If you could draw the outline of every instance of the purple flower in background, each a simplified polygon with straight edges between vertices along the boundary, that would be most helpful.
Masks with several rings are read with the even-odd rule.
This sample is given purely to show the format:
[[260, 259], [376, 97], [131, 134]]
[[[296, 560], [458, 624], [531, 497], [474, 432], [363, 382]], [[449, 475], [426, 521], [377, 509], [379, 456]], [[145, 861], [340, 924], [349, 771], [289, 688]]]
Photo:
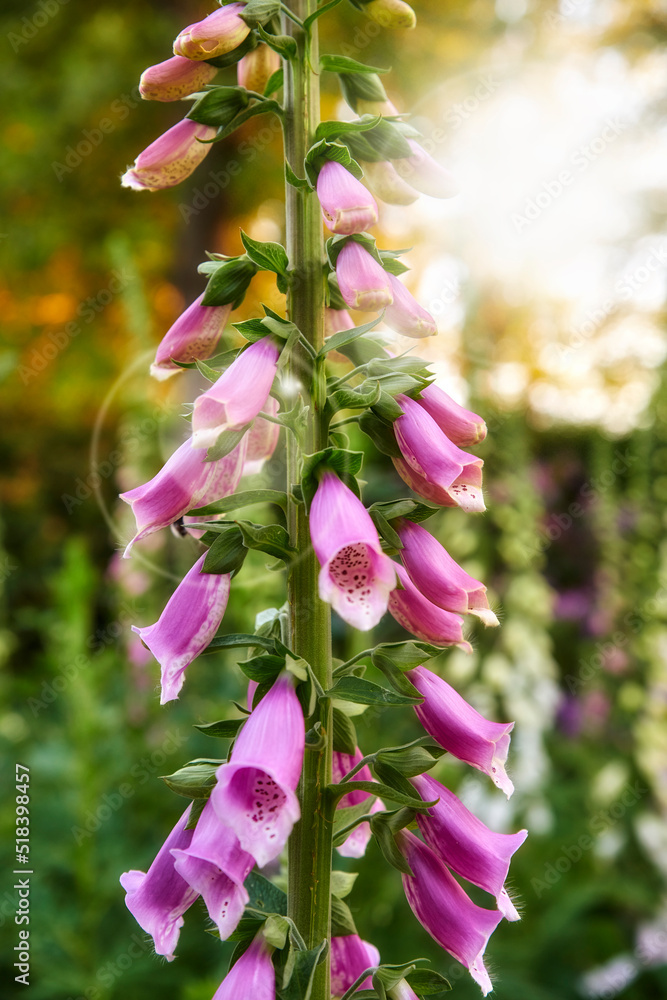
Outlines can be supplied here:
[[397, 174], [419, 192], [434, 197], [444, 199], [455, 196], [459, 191], [459, 186], [454, 175], [438, 163], [419, 145], [415, 141], [408, 139], [408, 143], [413, 152], [411, 157], [395, 159], [392, 162]]
[[393, 275], [389, 274], [388, 276], [393, 298], [392, 304], [387, 307], [384, 318], [385, 322], [397, 333], [411, 338], [418, 339], [437, 335], [437, 325], [434, 319], [428, 311], [422, 308], [405, 286]]
[[202, 896], [210, 916], [217, 926], [221, 940], [226, 940], [236, 928], [249, 898], [243, 884], [254, 864], [253, 857], [241, 849], [239, 842], [232, 830], [221, 823], [209, 798], [198, 820], [189, 847], [171, 849], [175, 869], [190, 886], [194, 890]]
[[480, 985], [484, 996], [493, 988], [483, 960], [484, 952], [490, 936], [502, 918], [502, 914], [497, 910], [492, 911], [479, 907], [473, 903], [437, 855], [413, 834], [403, 829], [395, 838], [414, 875], [403, 874], [403, 887], [409, 904], [418, 920], [435, 941], [450, 954], [468, 968], [474, 980]]
[[188, 806], [160, 849], [147, 873], [135, 870], [123, 873], [120, 878], [121, 885], [126, 891], [126, 905], [144, 931], [153, 938], [156, 953], [165, 956], [169, 962], [173, 959], [185, 912], [197, 898], [199, 894], [175, 871], [171, 849], [187, 849], [191, 842], [193, 831], [185, 829], [192, 807]]
[[[380, 962], [380, 955], [378, 950], [371, 944], [362, 940], [357, 934], [331, 938], [331, 989], [332, 997], [340, 997], [349, 989], [360, 975], [367, 969], [378, 966]], [[371, 983], [370, 977], [360, 984], [359, 989], [371, 989]]]
[[207, 448], [215, 444], [218, 437], [226, 430], [238, 430], [251, 422], [262, 409], [268, 398], [276, 373], [280, 351], [270, 335], [252, 344], [239, 355], [214, 384], [195, 401], [192, 422], [194, 448]]
[[175, 362], [185, 363], [210, 358], [214, 353], [232, 309], [231, 304], [213, 307], [202, 306], [202, 300], [205, 293], [202, 293], [181, 315], [169, 329], [158, 346], [155, 359], [150, 368], [150, 373], [159, 380], [164, 380], [183, 370]]
[[446, 393], [436, 385], [432, 384], [422, 390], [421, 395], [418, 402], [430, 415], [444, 434], [456, 445], [460, 447], [468, 447], [479, 443], [485, 439], [487, 432], [486, 424], [481, 417], [457, 403]]
[[347, 310], [341, 310], [330, 308], [325, 308], [325, 328], [324, 333], [325, 339], [340, 331], [353, 329], [355, 324]]
[[239, 46], [250, 32], [250, 28], [239, 16], [245, 7], [245, 3], [231, 3], [212, 13], [202, 20], [189, 25], [180, 32], [173, 44], [174, 54], [193, 60], [208, 60], [231, 51]]
[[272, 949], [260, 932], [248, 948], [231, 968], [211, 1000], [275, 1000], [275, 973], [271, 957]]
[[338, 256], [336, 264], [336, 275], [342, 297], [348, 307], [363, 310], [380, 310], [391, 304], [393, 299], [389, 275], [368, 251], [357, 242], [351, 241], [346, 243]]
[[317, 181], [317, 195], [321, 206], [324, 222], [333, 233], [347, 235], [364, 232], [378, 221], [378, 209], [374, 199], [366, 187], [349, 172], [342, 164], [332, 161], [327, 161], [320, 170]]
[[[339, 854], [344, 857], [355, 858], [363, 857], [371, 836], [370, 823], [364, 822], [354, 828], [343, 843], [336, 848]], [[338, 783], [364, 757], [357, 746], [354, 756], [334, 751], [333, 756], [333, 782]], [[370, 793], [354, 789], [339, 800], [337, 808], [343, 808], [359, 804], [367, 799], [371, 799]], [[365, 781], [374, 781], [369, 767], [366, 765], [354, 776], [354, 780]], [[370, 814], [382, 811], [386, 808], [380, 798], [375, 798], [369, 805], [368, 811]]]
[[310, 509], [310, 534], [315, 552], [322, 568], [319, 575], [319, 591], [321, 599], [331, 604], [335, 611], [349, 624], [363, 631], [367, 631], [376, 625], [387, 609], [388, 598], [396, 583], [395, 563], [382, 552], [377, 530], [363, 504], [349, 488], [343, 484], [333, 472], [326, 471], [320, 481]]
[[419, 193], [401, 178], [390, 161], [373, 162], [365, 161], [360, 161], [366, 182], [377, 198], [388, 204], [407, 206], [414, 203], [419, 198]]
[[388, 609], [397, 622], [419, 639], [437, 645], [456, 645], [468, 652], [472, 652], [470, 644], [464, 639], [462, 631], [463, 621], [460, 617], [435, 605], [422, 595], [412, 583], [406, 571], [399, 565], [393, 564], [403, 589], [395, 589], [390, 595]]
[[422, 665], [405, 674], [424, 698], [424, 702], [414, 707], [421, 724], [436, 741], [457, 758], [486, 773], [509, 798], [514, 789], [505, 769], [513, 723], [497, 723], [487, 720], [469, 704], [444, 680]]
[[139, 89], [142, 99], [165, 102], [176, 101], [200, 90], [216, 76], [218, 69], [205, 62], [198, 63], [180, 56], [175, 56], [147, 68], [141, 75]]
[[505, 888], [511, 857], [527, 838], [527, 829], [514, 834], [495, 833], [464, 806], [454, 793], [427, 774], [412, 778], [413, 784], [424, 801], [440, 800], [426, 814], [418, 813], [416, 818], [420, 831], [429, 846], [454, 872], [495, 896], [499, 910], [506, 919], [514, 921], [520, 917]]
[[[247, 453], [243, 468], [243, 476], [260, 473], [266, 460], [272, 457], [278, 442], [280, 433], [280, 425], [258, 416], [254, 421], [247, 435]], [[269, 395], [263, 408], [264, 412], [272, 416], [276, 416], [279, 410], [279, 402]]]
[[126, 548], [124, 553], [126, 558], [136, 542], [150, 534], [175, 522], [191, 509], [208, 504], [231, 494], [237, 487], [241, 477], [246, 453], [245, 439], [231, 452], [223, 458], [213, 462], [206, 462], [206, 452], [194, 448], [190, 437], [172, 455], [155, 477], [146, 483], [120, 495], [121, 499], [130, 505], [135, 516], [137, 532]]
[[184, 681], [184, 674], [187, 667], [208, 645], [218, 629], [226, 609], [230, 591], [231, 575], [203, 573], [202, 570], [206, 556], [205, 552], [185, 576], [169, 600], [155, 625], [143, 627], [132, 626], [132, 630], [139, 635], [161, 665], [161, 705], [177, 698]]
[[300, 778], [304, 751], [305, 731], [303, 715], [290, 675], [285, 673], [279, 676], [269, 691], [252, 712], [236, 739], [230, 760], [218, 769], [216, 785], [210, 795], [213, 806], [221, 822], [232, 828], [244, 850], [253, 856], [258, 865], [263, 866], [280, 854], [300, 813], [295, 790]]
[[175, 186], [188, 177], [203, 160], [211, 149], [210, 141], [217, 133], [217, 129], [184, 119], [166, 132], [139, 154], [133, 166], [127, 169], [121, 180], [121, 185], [138, 191], [147, 190], [154, 191]]

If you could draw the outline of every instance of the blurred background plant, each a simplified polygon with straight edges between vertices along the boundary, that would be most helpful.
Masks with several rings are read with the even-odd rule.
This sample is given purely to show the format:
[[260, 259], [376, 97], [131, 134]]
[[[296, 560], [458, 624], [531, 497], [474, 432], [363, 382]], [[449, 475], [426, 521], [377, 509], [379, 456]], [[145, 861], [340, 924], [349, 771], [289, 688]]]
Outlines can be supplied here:
[[[422, 198], [408, 214], [385, 207], [378, 230], [385, 246], [414, 246], [412, 289], [439, 321], [440, 335], [424, 347], [446, 389], [487, 417], [486, 474], [489, 513], [471, 520], [451, 510], [439, 517], [438, 535], [468, 571], [489, 584], [503, 628], [475, 635], [475, 653], [443, 656], [448, 677], [482, 712], [517, 721], [511, 759], [516, 792], [510, 805], [446, 758], [438, 767], [468, 804], [498, 830], [528, 826], [531, 835], [511, 867], [524, 921], [498, 928], [488, 958], [499, 957], [498, 998], [655, 997], [667, 991], [667, 548], [664, 539], [667, 462], [665, 279], [667, 14], [660, 0], [472, 0], [419, 0], [414, 33], [377, 32], [346, 3], [328, 20], [327, 48], [393, 68], [390, 97], [413, 114], [433, 155], [459, 175], [464, 193], [447, 203]], [[238, 253], [240, 225], [256, 239], [281, 238], [283, 154], [275, 130], [252, 122], [214, 149], [188, 183], [149, 197], [121, 189], [117, 179], [139, 151], [179, 117], [173, 105], [141, 105], [136, 88], [141, 69], [166, 57], [178, 29], [210, 11], [204, 3], [44, 0], [27, 5], [7, 0], [2, 13], [5, 59], [0, 175], [5, 211], [0, 234], [3, 434], [0, 479], [3, 531], [0, 555], [3, 785], [9, 790], [0, 820], [3, 846], [13, 844], [13, 761], [32, 768], [32, 999], [140, 1000], [167, 990], [177, 1000], [207, 1000], [218, 986], [227, 951], [196, 930], [204, 911], [189, 914], [176, 961], [167, 971], [125, 909], [117, 875], [147, 865], [182, 806], [159, 780], [189, 758], [219, 753], [191, 724], [221, 718], [244, 693], [231, 654], [204, 656], [189, 675], [187, 699], [159, 709], [156, 665], [129, 628], [154, 622], [176, 580], [193, 561], [194, 542], [161, 534], [122, 563], [118, 551], [131, 532], [115, 495], [151, 476], [178, 440], [181, 401], [194, 393], [176, 382], [146, 386], [151, 348], [203, 286], [195, 271], [205, 249]], [[459, 967], [428, 946], [402, 898], [399, 877], [379, 862], [363, 868], [351, 901], [361, 934], [376, 943], [386, 961], [428, 953], [462, 998], [478, 995]], [[255, 612], [279, 600], [277, 580], [253, 552], [233, 590], [224, 630], [248, 630]], [[12, 852], [2, 856], [3, 981], [14, 984]], [[366, 712], [358, 732], [383, 728], [394, 743], [415, 737], [409, 714]], [[373, 499], [390, 498], [399, 487], [369, 454], [365, 473]], [[243, 306], [244, 316], [280, 301], [260, 274]], [[256, 483], [277, 485], [283, 466], [280, 447]], [[339, 654], [353, 654], [364, 640], [338, 627]], [[340, 96], [328, 89], [323, 114], [340, 114]], [[381, 638], [399, 638], [399, 627], [384, 621]]]

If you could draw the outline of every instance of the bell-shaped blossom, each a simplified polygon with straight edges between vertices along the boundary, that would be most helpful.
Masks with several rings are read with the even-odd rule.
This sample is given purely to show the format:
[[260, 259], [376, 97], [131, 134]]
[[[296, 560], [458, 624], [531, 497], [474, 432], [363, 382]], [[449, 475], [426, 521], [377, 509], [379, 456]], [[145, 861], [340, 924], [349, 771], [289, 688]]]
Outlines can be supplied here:
[[[367, 821], [354, 828], [343, 843], [336, 848], [339, 854], [344, 857], [359, 858], [364, 856], [371, 834], [370, 825]], [[333, 779], [334, 783], [340, 782], [351, 769], [364, 757], [357, 746], [354, 756], [334, 751], [333, 756]], [[341, 798], [338, 803], [338, 808], [342, 808], [357, 805], [371, 797], [370, 793], [358, 790], [354, 790]], [[366, 765], [354, 775], [354, 780], [365, 781], [374, 781], [369, 767]], [[385, 810], [384, 804], [379, 798], [375, 798], [369, 805], [368, 812], [371, 814]]]
[[218, 769], [216, 785], [211, 794], [213, 806], [220, 820], [232, 828], [244, 850], [253, 856], [258, 865], [263, 866], [280, 854], [301, 812], [295, 792], [301, 773], [305, 741], [304, 719], [291, 676], [285, 673], [279, 676], [269, 691], [252, 712], [236, 739], [230, 760]]
[[[407, 484], [426, 499], [442, 498], [436, 502], [449, 506], [457, 505], [467, 512], [477, 512], [485, 510], [481, 486], [483, 461], [459, 449], [440, 429], [433, 419], [420, 404], [405, 395], [398, 395], [397, 400], [404, 412], [394, 423], [394, 430], [403, 461], [394, 459], [396, 469]], [[413, 475], [406, 473], [406, 465]], [[426, 486], [420, 489], [425, 480]]]
[[486, 719], [479, 713], [443, 679], [423, 666], [418, 666], [406, 675], [425, 700], [414, 708], [418, 718], [424, 728], [440, 745], [454, 756], [487, 774], [492, 780], [509, 798], [515, 788], [505, 769], [510, 743], [510, 733], [515, 723], [497, 723]]
[[168, 961], [173, 960], [185, 912], [198, 897], [198, 893], [175, 871], [171, 849], [188, 849], [194, 831], [185, 829], [192, 809], [189, 805], [163, 844], [147, 873], [135, 870], [123, 873], [119, 879], [126, 892], [126, 905], [144, 931], [153, 937], [156, 953], [166, 957]]
[[477, 615], [485, 625], [492, 626], [498, 625], [498, 619], [489, 606], [485, 586], [465, 572], [449, 554], [436, 538], [420, 525], [402, 518], [397, 525], [397, 531], [403, 546], [400, 556], [413, 584], [428, 601], [447, 611]]
[[132, 626], [132, 630], [137, 633], [161, 665], [161, 705], [177, 698], [184, 681], [185, 670], [208, 645], [219, 627], [226, 609], [230, 591], [231, 574], [202, 573], [206, 553], [204, 553], [189, 571], [171, 596], [157, 622], [151, 626], [142, 627]]
[[[280, 432], [280, 425], [262, 417], [256, 417], [247, 435], [247, 451], [246, 458], [243, 468], [243, 475], [253, 475], [261, 472], [266, 460], [272, 457], [278, 443]], [[263, 411], [272, 416], [276, 416], [279, 410], [279, 402], [270, 396], [263, 407]]]
[[354, 328], [355, 324], [347, 310], [341, 310], [330, 308], [325, 308], [325, 326], [324, 333], [325, 339], [338, 332], [349, 330]]
[[259, 44], [256, 48], [244, 55], [237, 64], [237, 79], [238, 85], [255, 93], [263, 94], [266, 86], [271, 77], [281, 66], [281, 56], [266, 44]]
[[158, 346], [155, 359], [150, 368], [150, 373], [159, 380], [164, 380], [183, 370], [176, 362], [186, 363], [210, 358], [214, 354], [232, 309], [231, 304], [220, 306], [205, 306], [201, 304], [205, 293], [202, 293], [179, 317], [167, 332]]
[[266, 941], [260, 931], [248, 948], [234, 964], [211, 1000], [275, 1000], [275, 972], [271, 957], [273, 949]]
[[369, 161], [359, 161], [364, 173], [364, 179], [377, 198], [388, 204], [407, 206], [414, 203], [419, 198], [419, 193], [400, 177], [390, 161], [373, 162]]
[[239, 16], [243, 11], [246, 3], [231, 3], [212, 13], [202, 20], [189, 25], [180, 32], [173, 44], [174, 54], [193, 60], [210, 60], [231, 51], [239, 46], [249, 34], [250, 28]]
[[362, 7], [365, 14], [384, 28], [401, 29], [410, 29], [416, 27], [416, 16], [413, 9], [403, 0], [371, 0]]
[[396, 584], [395, 563], [382, 552], [378, 534], [370, 516], [359, 499], [333, 472], [327, 470], [321, 478], [311, 506], [310, 515], [310, 537], [321, 568], [319, 576], [319, 593], [322, 600], [330, 604], [343, 620], [362, 631], [367, 631], [375, 626], [386, 611], [389, 596]]
[[487, 432], [486, 424], [482, 418], [454, 401], [449, 395], [432, 383], [422, 390], [419, 403], [435, 421], [444, 434], [456, 445], [460, 447], [468, 447], [479, 443], [485, 439]]
[[487, 910], [473, 903], [438, 856], [414, 834], [404, 830], [399, 833], [395, 840], [414, 874], [403, 874], [403, 885], [406, 897], [413, 912], [424, 928], [436, 942], [466, 967], [485, 995], [491, 991], [492, 985], [483, 960], [484, 952], [490, 936], [502, 918], [502, 914], [497, 910]]
[[327, 161], [320, 170], [317, 181], [317, 195], [319, 199], [325, 224], [334, 234], [349, 235], [366, 231], [378, 221], [378, 210], [376, 202], [366, 187], [358, 180], [340, 163], [333, 161]]
[[214, 138], [217, 132], [215, 128], [185, 119], [168, 130], [138, 155], [132, 167], [128, 168], [121, 180], [121, 185], [138, 191], [146, 190], [153, 191], [176, 186], [189, 176], [203, 160], [211, 149], [210, 140]]
[[393, 299], [389, 275], [368, 251], [357, 242], [349, 241], [338, 254], [336, 266], [336, 275], [343, 300], [351, 308], [363, 310], [380, 310], [391, 304]]
[[217, 926], [221, 940], [226, 940], [237, 927], [249, 898], [243, 883], [254, 865], [254, 859], [242, 849], [233, 831], [220, 822], [209, 798], [199, 818], [190, 845], [185, 848], [172, 848], [171, 853], [174, 859], [174, 868], [190, 886], [202, 896], [210, 917]]
[[403, 979], [386, 991], [390, 1000], [419, 1000], [419, 998], [407, 981], [408, 980]]
[[[380, 954], [376, 947], [354, 934], [345, 936], [333, 937], [331, 941], [331, 990], [332, 998], [341, 997], [353, 984], [362, 973], [368, 969], [376, 967], [380, 964]], [[372, 988], [370, 976], [360, 984], [359, 989], [368, 989]]]
[[171, 456], [157, 475], [147, 483], [121, 494], [120, 498], [130, 505], [136, 518], [137, 532], [126, 548], [125, 553], [126, 558], [136, 542], [150, 534], [175, 522], [191, 509], [208, 504], [231, 494], [237, 487], [240, 480], [246, 453], [245, 439], [223, 459], [207, 463], [205, 452], [194, 448], [190, 437]]
[[456, 795], [432, 777], [424, 774], [413, 778], [412, 782], [424, 801], [440, 800], [426, 813], [417, 813], [417, 821], [420, 831], [429, 846], [454, 872], [495, 896], [499, 910], [507, 920], [514, 921], [520, 917], [505, 888], [511, 857], [527, 838], [527, 829], [514, 834], [495, 833], [463, 805]]
[[422, 641], [443, 646], [456, 645], [468, 652], [472, 651], [470, 644], [464, 639], [462, 629], [464, 619], [434, 604], [421, 594], [411, 581], [409, 575], [402, 566], [394, 564], [402, 589], [394, 589], [389, 599], [388, 610], [398, 623]]
[[219, 435], [228, 430], [238, 430], [251, 422], [262, 409], [268, 398], [276, 373], [280, 352], [274, 340], [269, 336], [253, 343], [239, 355], [214, 384], [195, 401], [192, 419], [193, 435], [193, 447], [198, 448], [207, 448], [214, 445]]
[[419, 339], [437, 335], [437, 324], [429, 312], [420, 305], [395, 275], [388, 275], [393, 297], [393, 302], [386, 310], [384, 320], [396, 333], [415, 339]]
[[180, 56], [175, 56], [147, 68], [141, 75], [139, 89], [142, 99], [165, 102], [176, 101], [200, 90], [216, 76], [218, 69], [205, 62], [197, 63]]
[[414, 140], [408, 139], [408, 143], [412, 151], [412, 156], [393, 160], [393, 165], [400, 177], [404, 179], [411, 187], [424, 194], [434, 197], [444, 199], [455, 196], [459, 191], [459, 186], [454, 175], [435, 160]]

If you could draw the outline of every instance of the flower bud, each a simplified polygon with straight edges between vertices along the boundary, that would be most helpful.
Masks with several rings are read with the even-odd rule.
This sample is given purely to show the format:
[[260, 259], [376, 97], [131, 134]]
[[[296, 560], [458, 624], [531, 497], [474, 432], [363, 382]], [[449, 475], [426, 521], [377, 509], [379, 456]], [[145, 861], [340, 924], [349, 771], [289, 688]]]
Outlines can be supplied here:
[[387, 324], [397, 333], [415, 339], [419, 339], [437, 335], [437, 326], [435, 320], [428, 311], [421, 307], [411, 294], [395, 276], [390, 274], [389, 279], [393, 295], [393, 303], [387, 308], [384, 319]]
[[198, 91], [212, 80], [217, 73], [217, 69], [206, 62], [197, 63], [179, 56], [175, 56], [158, 64], [148, 67], [141, 75], [139, 86], [141, 97], [145, 100], [154, 100], [164, 102], [176, 101]]
[[325, 223], [332, 232], [341, 235], [348, 235], [364, 232], [378, 221], [378, 208], [370, 192], [342, 164], [332, 161], [327, 161], [319, 172], [317, 183], [317, 194], [321, 205], [322, 213]]
[[279, 54], [265, 44], [261, 44], [241, 58], [237, 65], [237, 76], [238, 84], [248, 90], [256, 93], [263, 94], [267, 84], [273, 73], [280, 69], [281, 61]]
[[401, 205], [411, 205], [419, 198], [419, 193], [401, 178], [390, 161], [371, 162], [367, 161], [359, 161], [364, 173], [365, 180], [375, 196], [388, 204]]
[[121, 185], [138, 191], [145, 190], [155, 191], [175, 186], [188, 177], [207, 155], [211, 147], [208, 141], [215, 137], [217, 129], [185, 119], [166, 132], [138, 155], [133, 166], [121, 178]]
[[389, 276], [371, 254], [355, 241], [350, 241], [342, 249], [337, 259], [336, 275], [343, 300], [351, 308], [363, 310], [380, 310], [391, 304], [393, 300]]
[[481, 417], [457, 403], [436, 385], [431, 384], [422, 391], [419, 401], [420, 405], [425, 409], [451, 441], [459, 447], [466, 447], [477, 444], [485, 439], [487, 432], [486, 424]]
[[159, 380], [164, 380], [183, 370], [175, 362], [185, 363], [209, 358], [213, 355], [232, 309], [231, 304], [217, 307], [206, 307], [201, 304], [205, 293], [201, 294], [181, 315], [169, 329], [158, 346], [155, 359], [150, 368], [150, 373]]
[[173, 50], [175, 54], [194, 60], [204, 60], [213, 59], [238, 47], [246, 38], [250, 32], [250, 28], [239, 16], [245, 7], [245, 3], [231, 3], [214, 12], [202, 20], [188, 26], [181, 31], [174, 42]]
[[393, 166], [401, 178], [418, 191], [429, 196], [443, 199], [452, 197], [459, 193], [459, 186], [454, 175], [435, 160], [420, 145], [408, 138], [408, 143], [413, 152], [412, 156], [393, 160]]
[[402, 0], [372, 0], [364, 8], [364, 13], [377, 23], [386, 28], [414, 28], [416, 24], [416, 16], [413, 9]]

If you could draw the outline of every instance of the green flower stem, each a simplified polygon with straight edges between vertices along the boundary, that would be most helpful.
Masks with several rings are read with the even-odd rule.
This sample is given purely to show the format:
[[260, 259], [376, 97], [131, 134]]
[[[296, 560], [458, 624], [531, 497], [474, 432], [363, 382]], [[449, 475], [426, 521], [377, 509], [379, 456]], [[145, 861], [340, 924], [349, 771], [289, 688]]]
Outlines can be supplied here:
[[[329, 699], [322, 699], [309, 725], [319, 722], [322, 739], [306, 751], [298, 793], [302, 817], [289, 840], [288, 911], [310, 949], [330, 937], [331, 917], [330, 877], [332, 846], [332, 807], [324, 792], [332, 779], [332, 713]], [[314, 191], [298, 189], [286, 183], [287, 249], [292, 272], [287, 302], [288, 318], [297, 326], [317, 354], [324, 342], [324, 290], [323, 273], [324, 251], [320, 207]], [[300, 553], [288, 572], [289, 646], [310, 664], [324, 691], [332, 687], [330, 608], [318, 598], [319, 565], [311, 546], [307, 515], [303, 505], [290, 501], [286, 515], [291, 543]], [[291, 17], [283, 15], [282, 30], [297, 41], [297, 56], [285, 63], [285, 104], [284, 129], [286, 159], [295, 174], [302, 177], [304, 160], [319, 121], [319, 80], [313, 69], [318, 63], [317, 26], [306, 32], [298, 24], [317, 9], [316, 0], [290, 0]], [[302, 346], [296, 344], [287, 374], [300, 383], [300, 390], [309, 408], [305, 433], [301, 442], [288, 433], [288, 490], [300, 481], [301, 454], [317, 452], [327, 446], [326, 375], [324, 359], [316, 359]], [[315, 1000], [330, 1000], [330, 964], [328, 958], [316, 968], [311, 997]]]

